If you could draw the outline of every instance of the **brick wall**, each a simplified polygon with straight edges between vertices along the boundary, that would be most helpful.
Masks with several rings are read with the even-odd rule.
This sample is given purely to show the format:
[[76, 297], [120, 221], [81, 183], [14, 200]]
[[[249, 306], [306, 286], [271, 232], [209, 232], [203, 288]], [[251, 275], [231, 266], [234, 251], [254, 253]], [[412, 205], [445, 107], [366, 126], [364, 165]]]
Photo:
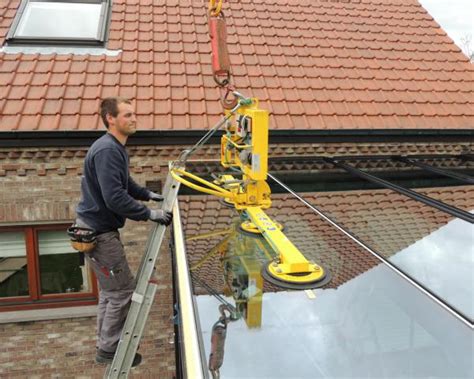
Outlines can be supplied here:
[[[0, 377], [15, 377], [22, 378], [51, 377], [102, 378], [105, 368], [94, 363], [95, 349], [95, 317], [86, 318], [64, 319], [58, 320], [0, 324]], [[165, 249], [160, 256], [157, 266], [160, 271], [158, 276], [159, 289], [141, 342], [140, 351], [145, 361], [131, 372], [131, 377], [142, 378], [173, 378], [175, 371], [173, 325], [171, 319], [173, 308], [172, 304], [173, 300], [171, 282], [171, 266], [169, 252]], [[133, 253], [133, 250], [142, 252], [144, 248], [144, 239], [132, 248], [126, 246], [127, 253]], [[133, 226], [127, 231], [133, 233]]]
[[[0, 153], [0, 225], [16, 223], [70, 222], [73, 218], [75, 206], [80, 198], [80, 177], [86, 149], [80, 148], [71, 150], [43, 149], [16, 150], [4, 148]], [[95, 317], [0, 324], [0, 377], [61, 377], [101, 378], [105, 367], [94, 363], [95, 349]], [[163, 244], [163, 248], [156, 267], [159, 288], [140, 347], [144, 363], [132, 371], [132, 377], [143, 378], [173, 378], [175, 373], [174, 330], [172, 321], [173, 305], [170, 252], [167, 239]], [[152, 224], [128, 220], [121, 234], [132, 270], [136, 273]], [[135, 180], [143, 186], [147, 181], [165, 180], [168, 157], [157, 155], [149, 157], [136, 154], [131, 157], [131, 172]]]

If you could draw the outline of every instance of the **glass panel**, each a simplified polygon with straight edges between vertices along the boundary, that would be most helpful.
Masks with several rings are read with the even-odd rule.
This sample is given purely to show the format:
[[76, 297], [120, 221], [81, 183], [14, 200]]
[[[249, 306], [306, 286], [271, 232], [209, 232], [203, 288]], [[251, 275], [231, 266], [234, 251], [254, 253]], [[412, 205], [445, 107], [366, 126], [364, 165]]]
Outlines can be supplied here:
[[[427, 182], [431, 183], [430, 188], [417, 188], [415, 179], [412, 183], [401, 184], [405, 187], [434, 199], [463, 210], [470, 211], [474, 208], [474, 193], [471, 186], [464, 182], [442, 174], [434, 173], [416, 166], [409, 163], [400, 163], [405, 170], [417, 170], [415, 175], [419, 177], [428, 176], [432, 178]], [[472, 163], [459, 159], [454, 158], [440, 161], [418, 160], [419, 163], [424, 164], [447, 171], [456, 172], [455, 168], [461, 167], [467, 169], [472, 167]], [[423, 187], [427, 187], [425, 182]]]
[[473, 186], [465, 185], [453, 187], [435, 188], [418, 188], [408, 187], [415, 191], [425, 195], [449, 205], [469, 212], [474, 209], [474, 195]]
[[[317, 193], [305, 193], [304, 198], [325, 213], [382, 256], [389, 260], [418, 282], [468, 318], [474, 319], [474, 246], [474, 226], [465, 221], [457, 219], [448, 214], [390, 190], [366, 190]], [[462, 186], [430, 189], [454, 200], [458, 199], [474, 210], [474, 188]]]
[[220, 316], [219, 305], [226, 302], [236, 309], [237, 321], [231, 321], [227, 326], [224, 361], [220, 371], [220, 378], [325, 378], [348, 377], [386, 378], [393, 377], [448, 377], [471, 378], [473, 374], [472, 356], [473, 352], [472, 332], [470, 328], [389, 268], [375, 257], [315, 214], [300, 202], [288, 195], [274, 195], [272, 208], [266, 212], [284, 226], [284, 232], [306, 257], [322, 265], [331, 272], [332, 280], [322, 289], [307, 291], [287, 291], [261, 278], [262, 263], [275, 255], [262, 237], [248, 235], [240, 231], [240, 221], [234, 212], [210, 197], [197, 196], [180, 198], [188, 258], [206, 361], [213, 350], [211, 339], [217, 337], [215, 325]]
[[26, 249], [25, 237], [23, 232], [0, 232], [0, 297], [29, 296]]
[[433, 290], [437, 295], [444, 299], [470, 318], [474, 320], [474, 226], [466, 221], [458, 219], [453, 219], [428, 235], [390, 257], [390, 261], [428, 288]]
[[[460, 209], [468, 211], [472, 210], [474, 206], [474, 195], [465, 196], [472, 187], [462, 181], [443, 175], [425, 170], [409, 163], [402, 162], [395, 160], [354, 160], [343, 161], [349, 165], [358, 169], [365, 173], [369, 174], [397, 185], [414, 191]], [[441, 160], [434, 162], [427, 160], [419, 160], [420, 163], [427, 163], [431, 166], [449, 171], [456, 172], [456, 170], [452, 167], [465, 168], [473, 167], [471, 163], [453, 158]], [[365, 180], [365, 184], [377, 189], [383, 189], [384, 187], [378, 184]], [[339, 172], [345, 172], [341, 168]], [[358, 178], [355, 174], [352, 178]]]
[[36, 2], [30, 1], [26, 6], [18, 26], [15, 33], [15, 37], [33, 37], [56, 38], [82, 38], [98, 39], [100, 24], [100, 17], [102, 4], [61, 2]]
[[70, 245], [69, 239], [65, 231], [39, 231], [38, 233], [41, 294], [48, 294], [86, 292], [91, 292], [91, 282], [87, 265], [81, 260], [78, 252], [74, 251]]

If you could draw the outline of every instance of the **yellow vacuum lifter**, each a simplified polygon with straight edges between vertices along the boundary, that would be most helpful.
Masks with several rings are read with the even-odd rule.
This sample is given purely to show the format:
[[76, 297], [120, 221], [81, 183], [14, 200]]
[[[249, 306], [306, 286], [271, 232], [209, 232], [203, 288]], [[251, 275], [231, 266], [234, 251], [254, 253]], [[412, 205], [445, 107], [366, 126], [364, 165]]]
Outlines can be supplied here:
[[239, 213], [242, 219], [241, 229], [246, 232], [262, 235], [276, 253], [277, 259], [263, 266], [262, 274], [265, 279], [281, 287], [295, 289], [303, 289], [320, 287], [329, 281], [329, 274], [323, 267], [313, 262], [308, 261], [305, 257], [284, 234], [281, 226], [273, 221], [264, 211], [271, 206], [271, 193], [270, 188], [266, 181], [268, 169], [268, 111], [259, 108], [257, 98], [244, 98], [241, 94], [235, 93], [241, 98], [238, 104], [234, 109], [226, 111], [225, 124], [225, 132], [221, 139], [221, 165], [226, 168], [239, 174], [240, 179], [228, 174], [219, 175], [214, 182], [210, 182], [190, 173], [184, 170], [184, 161], [176, 161], [171, 171], [173, 178], [185, 185], [198, 191], [223, 198], [226, 203], [234, 207]]

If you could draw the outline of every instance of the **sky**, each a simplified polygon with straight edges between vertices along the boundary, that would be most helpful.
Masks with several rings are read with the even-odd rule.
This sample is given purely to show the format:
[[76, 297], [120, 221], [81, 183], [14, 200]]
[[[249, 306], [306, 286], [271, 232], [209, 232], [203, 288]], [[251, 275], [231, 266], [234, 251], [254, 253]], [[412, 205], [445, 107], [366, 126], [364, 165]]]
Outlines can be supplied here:
[[419, 1], [435, 20], [447, 33], [459, 47], [463, 48], [461, 38], [471, 34], [471, 51], [474, 50], [474, 0], [419, 0]]

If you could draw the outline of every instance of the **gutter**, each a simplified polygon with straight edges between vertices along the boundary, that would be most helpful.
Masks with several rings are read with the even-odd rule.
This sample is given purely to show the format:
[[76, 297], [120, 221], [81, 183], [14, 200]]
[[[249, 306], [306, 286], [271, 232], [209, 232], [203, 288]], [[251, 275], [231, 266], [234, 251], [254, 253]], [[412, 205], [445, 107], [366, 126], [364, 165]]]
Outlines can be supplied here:
[[[340, 130], [270, 130], [270, 144], [313, 143], [343, 143], [366, 142], [460, 142], [474, 142], [474, 129], [344, 129]], [[89, 146], [104, 133], [105, 130], [81, 131], [12, 131], [0, 132], [0, 147], [78, 147]], [[165, 131], [157, 130], [138, 131], [128, 142], [128, 146], [159, 145], [192, 145], [205, 134], [208, 130], [169, 130]], [[218, 132], [210, 140], [210, 144], [219, 144], [222, 132]]]

